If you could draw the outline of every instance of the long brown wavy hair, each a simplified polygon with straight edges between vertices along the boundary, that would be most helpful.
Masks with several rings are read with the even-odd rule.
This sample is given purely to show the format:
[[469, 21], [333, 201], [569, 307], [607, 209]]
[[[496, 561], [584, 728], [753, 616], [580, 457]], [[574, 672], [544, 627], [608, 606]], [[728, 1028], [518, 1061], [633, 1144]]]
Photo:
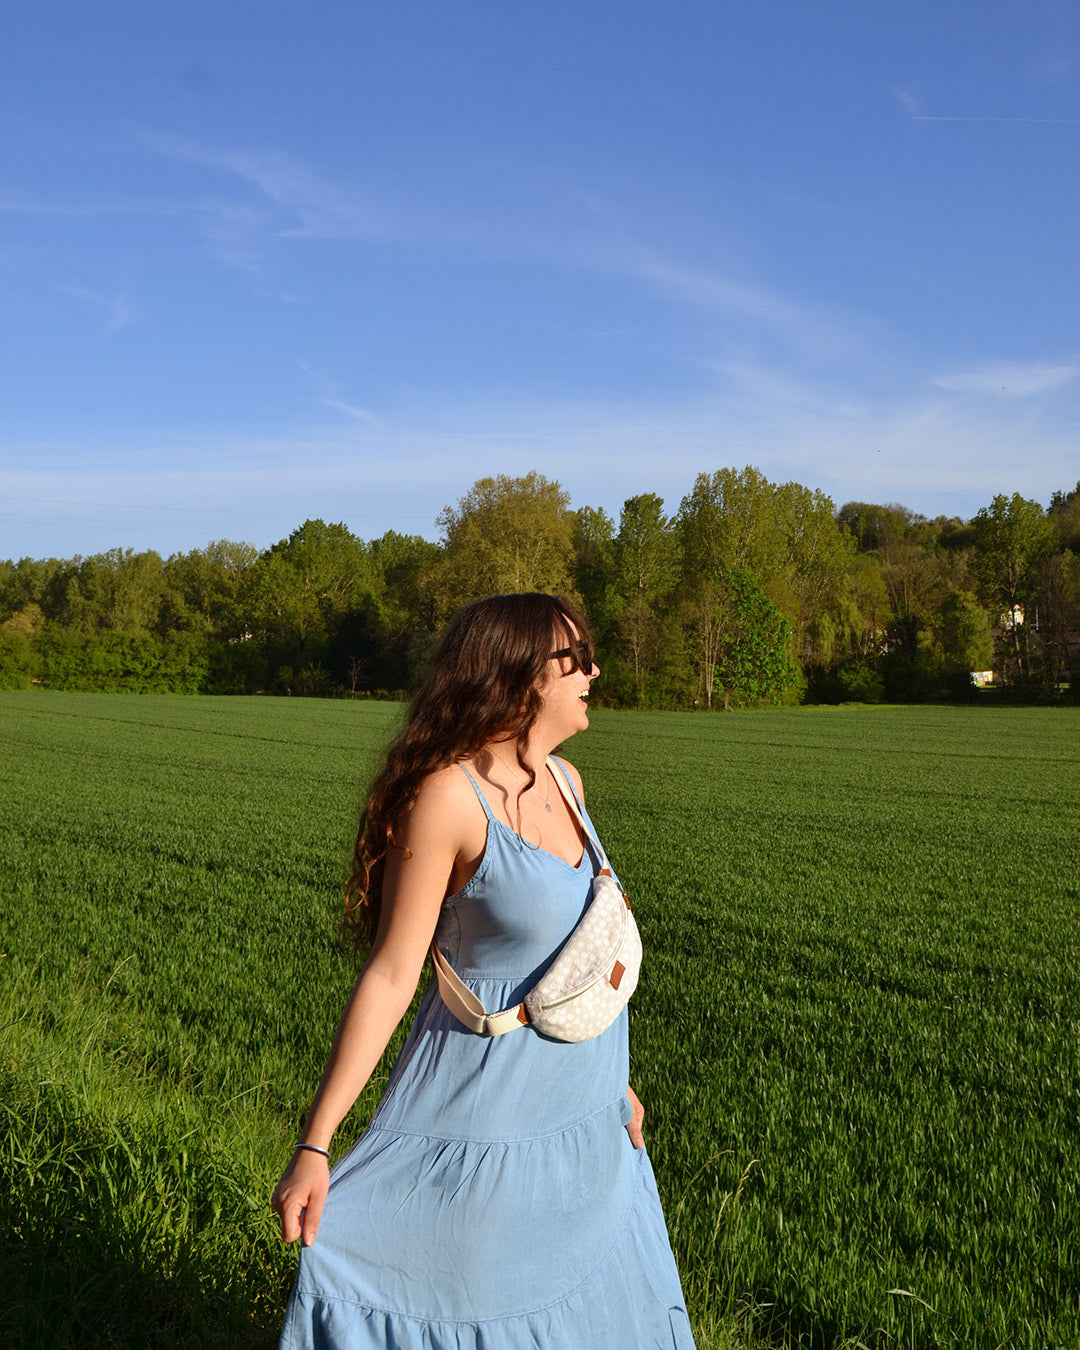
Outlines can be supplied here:
[[542, 705], [539, 691], [553, 647], [578, 652], [572, 624], [584, 640], [590, 638], [583, 618], [566, 598], [536, 592], [493, 596], [467, 605], [453, 616], [439, 642], [429, 672], [411, 702], [404, 728], [389, 746], [384, 767], [373, 782], [355, 843], [353, 871], [347, 885], [341, 932], [360, 952], [372, 942], [378, 925], [385, 863], [390, 849], [404, 847], [395, 838], [395, 828], [416, 799], [423, 780], [434, 771], [475, 755], [489, 742], [514, 740], [517, 761], [527, 777], [523, 792], [532, 786], [534, 775], [521, 756]]

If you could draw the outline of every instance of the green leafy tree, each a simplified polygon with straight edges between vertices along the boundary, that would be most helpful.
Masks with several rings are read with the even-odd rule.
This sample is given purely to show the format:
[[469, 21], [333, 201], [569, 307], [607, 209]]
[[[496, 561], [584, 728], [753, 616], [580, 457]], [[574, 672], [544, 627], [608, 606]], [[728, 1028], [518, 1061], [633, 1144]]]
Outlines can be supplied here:
[[242, 636], [242, 618], [238, 610], [238, 601], [245, 583], [259, 556], [257, 548], [253, 544], [223, 540], [211, 541], [204, 547], [171, 556], [165, 563], [165, 575], [172, 595], [176, 596], [177, 628], [227, 637]]
[[162, 559], [157, 552], [115, 548], [103, 553], [76, 560], [67, 582], [67, 620], [72, 626], [92, 632], [112, 631], [140, 635], [159, 630], [166, 585]]
[[1076, 554], [1080, 553], [1080, 480], [1070, 492], [1056, 491], [1053, 495], [1048, 513], [1054, 525], [1057, 535], [1059, 548]]
[[729, 709], [733, 701], [741, 703], [765, 700], [781, 694], [798, 680], [799, 670], [788, 651], [792, 629], [780, 608], [771, 601], [753, 574], [746, 568], [732, 567], [725, 574], [721, 581], [728, 597], [714, 678], [714, 691], [722, 697], [725, 710]]
[[30, 687], [39, 670], [39, 662], [34, 639], [36, 630], [26, 620], [26, 609], [0, 624], [0, 689], [24, 689]]
[[435, 573], [440, 608], [444, 615], [471, 600], [491, 594], [521, 591], [570, 592], [573, 584], [574, 547], [574, 520], [569, 507], [569, 494], [554, 480], [533, 471], [521, 477], [499, 476], [479, 479], [455, 507], [446, 507], [438, 517], [445, 553]]
[[952, 558], [938, 549], [938, 528], [923, 517], [896, 503], [884, 505], [848, 502], [837, 512], [837, 522], [850, 537], [860, 555], [869, 555], [877, 559], [886, 591], [888, 608], [896, 621], [915, 626], [918, 631], [927, 626], [948, 589], [948, 578], [943, 574], [954, 565]]
[[[971, 657], [959, 654], [964, 646], [978, 645], [977, 632], [986, 627], [977, 605], [972, 610], [968, 604], [974, 584], [969, 571], [972, 530], [959, 520], [940, 517], [932, 522], [896, 503], [884, 505], [848, 502], [836, 517], [859, 551], [848, 570], [846, 595], [840, 608], [848, 613], [830, 669], [823, 672], [825, 686], [852, 688], [853, 661], [861, 661], [874, 677], [854, 682], [866, 690], [872, 689], [879, 674], [890, 697], [905, 700], [940, 696], [967, 679], [966, 671], [980, 667], [960, 666]], [[856, 612], [862, 627], [862, 642], [854, 641]], [[816, 690], [823, 681], [816, 676], [811, 685]]]
[[632, 674], [636, 705], [645, 706], [647, 684], [661, 674], [666, 655], [671, 652], [674, 623], [670, 601], [679, 579], [678, 541], [663, 510], [663, 500], [655, 494], [640, 494], [625, 501], [621, 513], [618, 533], [613, 542], [613, 587], [617, 600], [617, 633], [619, 649]]
[[1080, 654], [1074, 651], [1075, 634], [1080, 628], [1080, 558], [1070, 550], [1046, 556], [1038, 566], [1035, 575], [1037, 586], [1036, 598], [1038, 621], [1035, 625], [1042, 663], [1049, 685], [1056, 687], [1059, 682], [1069, 677], [1071, 660]]
[[953, 591], [947, 595], [939, 610], [939, 639], [944, 670], [947, 679], [962, 679], [975, 671], [986, 670], [992, 665], [993, 645], [991, 628], [986, 610], [972, 594], [962, 591]]
[[986, 603], [996, 606], [1000, 614], [1004, 646], [1008, 653], [1008, 664], [1021, 679], [1030, 675], [1028, 639], [1038, 587], [1037, 575], [1040, 564], [1052, 553], [1056, 541], [1054, 526], [1039, 503], [1014, 494], [1010, 497], [1000, 494], [977, 513], [973, 521], [975, 552], [974, 566]]
[[731, 567], [743, 567], [766, 576], [778, 571], [781, 555], [780, 541], [772, 524], [772, 486], [755, 467], [742, 470], [723, 469], [710, 474], [698, 474], [691, 492], [682, 499], [676, 521], [682, 556], [684, 610], [698, 673], [698, 687], [710, 708], [712, 704], [714, 677], [724, 633], [729, 594], [724, 579]]
[[55, 558], [37, 560], [25, 556], [16, 562], [8, 561], [0, 562], [0, 621], [31, 604], [38, 605], [46, 618], [58, 618], [55, 609], [59, 591], [58, 582], [71, 565]]
[[418, 535], [402, 535], [392, 530], [367, 544], [374, 588], [385, 627], [396, 636], [414, 627], [432, 627], [434, 622], [434, 607], [430, 584], [430, 574], [442, 555], [438, 545]]
[[775, 488], [758, 469], [749, 466], [740, 471], [729, 468], [698, 475], [690, 493], [682, 499], [677, 520], [683, 535], [685, 553], [692, 563], [708, 562], [722, 564], [721, 571], [733, 567], [744, 567], [760, 577], [773, 576], [782, 569], [786, 544], [777, 530], [775, 512]]
[[578, 595], [582, 598], [589, 621], [600, 650], [604, 651], [612, 640], [619, 604], [614, 581], [614, 553], [615, 523], [604, 509], [585, 506], [573, 511], [574, 583]]
[[436, 609], [431, 577], [442, 555], [439, 546], [421, 537], [389, 531], [366, 546], [371, 570], [371, 590], [352, 603], [338, 626], [337, 635], [328, 652], [328, 666], [350, 690], [404, 691], [414, 680], [422, 664], [436, 626]]
[[290, 651], [298, 660], [311, 656], [310, 650], [329, 635], [336, 621], [365, 590], [370, 590], [370, 567], [365, 544], [342, 523], [329, 524], [319, 519], [308, 520], [287, 538], [264, 552], [246, 575], [243, 591], [243, 607], [248, 629], [261, 640], [277, 648], [279, 652]]
[[881, 551], [882, 575], [887, 591], [890, 606], [897, 620], [912, 626], [915, 631], [920, 631], [928, 625], [942, 598], [942, 580], [937, 560], [931, 552], [916, 538], [909, 537], [892, 541]]
[[833, 502], [826, 494], [789, 481], [773, 490], [772, 518], [781, 546], [780, 569], [770, 588], [774, 600], [791, 597], [785, 608], [793, 621], [799, 651], [808, 660], [816, 655], [812, 638], [814, 622], [825, 615], [839, 621], [847, 592], [846, 579], [854, 562], [855, 548], [851, 537], [838, 527]]
[[837, 513], [836, 520], [839, 527], [850, 535], [858, 553], [888, 549], [890, 543], [907, 537], [913, 524], [923, 519], [898, 503], [877, 504], [852, 501], [844, 504]]
[[851, 605], [843, 610], [847, 620], [846, 645], [849, 651], [861, 657], [872, 658], [879, 654], [886, 640], [893, 615], [880, 561], [874, 554], [860, 554], [851, 560], [847, 577]]

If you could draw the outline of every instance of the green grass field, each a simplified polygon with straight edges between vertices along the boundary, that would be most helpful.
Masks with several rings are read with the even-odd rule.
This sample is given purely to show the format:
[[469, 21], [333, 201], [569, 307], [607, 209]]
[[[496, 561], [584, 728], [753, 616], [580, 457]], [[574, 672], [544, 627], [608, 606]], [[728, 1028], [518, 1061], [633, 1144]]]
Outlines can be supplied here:
[[[1080, 1342], [1078, 1167], [1080, 1152], [1080, 710], [893, 708], [720, 715], [603, 713], [567, 751], [583, 771], [593, 814], [633, 900], [647, 947], [642, 983], [632, 1005], [634, 1078], [701, 1347], [1075, 1348]], [[22, 1346], [272, 1346], [295, 1261], [275, 1237], [267, 1199], [318, 1075], [353, 970], [331, 935], [363, 782], [401, 710], [376, 703], [30, 693], [0, 693], [0, 1117], [0, 1343]], [[373, 1081], [338, 1140], [360, 1128], [379, 1092]]]

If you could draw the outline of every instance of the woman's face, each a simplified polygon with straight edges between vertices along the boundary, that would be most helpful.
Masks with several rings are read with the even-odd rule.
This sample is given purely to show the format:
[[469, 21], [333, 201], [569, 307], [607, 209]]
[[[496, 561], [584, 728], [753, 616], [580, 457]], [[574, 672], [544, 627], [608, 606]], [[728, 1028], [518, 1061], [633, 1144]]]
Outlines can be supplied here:
[[[538, 689], [544, 704], [541, 718], [556, 738], [555, 743], [588, 727], [587, 700], [591, 684], [600, 672], [592, 659], [591, 649], [582, 650], [577, 627], [567, 618], [572, 637], [569, 645], [562, 627], [555, 631], [552, 641], [552, 655], [548, 660], [546, 674]], [[579, 663], [579, 659], [585, 663], [584, 670]]]

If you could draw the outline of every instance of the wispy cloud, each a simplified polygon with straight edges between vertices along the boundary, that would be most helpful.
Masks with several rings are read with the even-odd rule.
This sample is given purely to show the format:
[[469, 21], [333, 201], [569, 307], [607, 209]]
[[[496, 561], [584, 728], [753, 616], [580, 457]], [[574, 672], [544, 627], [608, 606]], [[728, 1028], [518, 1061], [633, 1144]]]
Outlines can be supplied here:
[[92, 196], [79, 200], [64, 200], [15, 191], [0, 193], [0, 213], [60, 218], [87, 219], [116, 216], [189, 217], [194, 219], [198, 232], [214, 256], [227, 265], [258, 272], [266, 253], [266, 241], [275, 227], [275, 217], [271, 208], [206, 195], [190, 200], [119, 195], [111, 197]]
[[276, 223], [275, 232], [279, 237], [337, 239], [360, 239], [382, 237], [388, 228], [385, 217], [368, 202], [362, 201], [354, 191], [313, 172], [281, 151], [215, 148], [152, 133], [144, 133], [142, 141], [157, 153], [226, 173], [257, 192], [288, 219]]
[[614, 271], [677, 302], [752, 323], [780, 334], [797, 335], [822, 327], [821, 317], [779, 295], [694, 260], [689, 260], [648, 243], [634, 227], [626, 223], [618, 209], [593, 194], [577, 194], [581, 205], [602, 227], [602, 236], [588, 248], [580, 237], [571, 255], [575, 265], [595, 270]]
[[705, 340], [712, 345], [702, 350], [697, 364], [714, 368], [728, 360], [731, 349], [759, 339], [789, 348], [814, 364], [825, 363], [865, 345], [860, 336], [868, 321], [859, 315], [843, 314], [796, 300], [710, 265], [647, 245], [624, 231], [613, 237], [609, 249], [580, 254], [575, 264], [589, 270], [616, 272], [622, 279], [680, 307], [696, 310], [714, 321], [713, 333]]
[[110, 335], [117, 333], [142, 318], [140, 310], [125, 293], [106, 294], [83, 286], [55, 283], [55, 289], [73, 298], [103, 307], [106, 315], [104, 331]]
[[640, 279], [652, 284], [684, 302], [721, 311], [773, 328], [788, 330], [804, 327], [807, 317], [806, 313], [780, 297], [697, 267], [666, 258], [650, 250], [641, 249], [635, 258], [629, 259], [629, 267]]
[[892, 95], [913, 120], [924, 120], [924, 114], [923, 109], [912, 87], [892, 89]]
[[131, 215], [192, 218], [211, 253], [227, 265], [254, 272], [260, 271], [274, 238], [355, 239], [376, 237], [382, 231], [374, 213], [360, 204], [353, 194], [326, 182], [278, 152], [217, 151], [147, 134], [140, 138], [156, 152], [226, 173], [238, 190], [232, 193], [206, 191], [188, 198], [153, 198], [120, 194], [65, 200], [19, 191], [0, 192], [0, 213], [83, 219]]
[[267, 238], [273, 227], [271, 214], [260, 207], [205, 197], [192, 204], [188, 211], [196, 218], [198, 232], [207, 248], [216, 259], [230, 267], [256, 274], [261, 272], [267, 253]]
[[935, 377], [932, 382], [940, 388], [954, 392], [986, 395], [1012, 399], [1024, 398], [1063, 386], [1076, 379], [1080, 372], [1080, 362], [1073, 361], [1059, 364], [1025, 364], [1017, 362], [1002, 362], [992, 363], [973, 370], [950, 373]]
[[927, 122], [1032, 124], [1080, 124], [1080, 117], [1070, 116], [1025, 116], [982, 113], [944, 114], [928, 112], [912, 86], [895, 88], [890, 92], [912, 121]]
[[1046, 117], [967, 114], [963, 115], [925, 115], [912, 120], [932, 122], [978, 123], [1031, 124], [1074, 125], [1080, 124], [1080, 117]]
[[375, 427], [380, 425], [379, 419], [365, 409], [347, 400], [342, 396], [336, 383], [328, 377], [315, 370], [307, 362], [299, 361], [300, 368], [316, 385], [316, 400], [320, 405], [343, 414], [368, 426]]

